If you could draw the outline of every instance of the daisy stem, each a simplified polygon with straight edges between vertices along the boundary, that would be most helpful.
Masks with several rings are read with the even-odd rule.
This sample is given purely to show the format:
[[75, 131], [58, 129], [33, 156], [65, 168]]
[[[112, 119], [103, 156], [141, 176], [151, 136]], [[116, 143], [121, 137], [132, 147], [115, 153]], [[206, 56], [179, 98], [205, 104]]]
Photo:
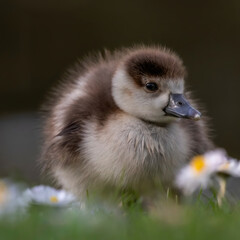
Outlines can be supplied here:
[[177, 205], [179, 201], [178, 200], [178, 195], [175, 195], [175, 200]]
[[168, 201], [169, 198], [169, 188], [167, 188], [167, 192], [166, 195]]
[[225, 195], [226, 189], [226, 178], [222, 176], [218, 176], [219, 190], [217, 196], [217, 201], [219, 206], [222, 206], [222, 201]]

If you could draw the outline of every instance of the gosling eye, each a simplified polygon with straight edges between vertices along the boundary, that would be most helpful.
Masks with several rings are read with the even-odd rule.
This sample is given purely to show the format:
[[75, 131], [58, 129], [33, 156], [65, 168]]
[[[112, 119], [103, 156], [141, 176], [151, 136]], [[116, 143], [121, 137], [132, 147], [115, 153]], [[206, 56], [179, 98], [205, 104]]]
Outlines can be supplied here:
[[148, 91], [153, 92], [157, 91], [158, 89], [158, 85], [157, 84], [153, 82], [149, 82], [148, 84], [147, 82], [145, 86]]

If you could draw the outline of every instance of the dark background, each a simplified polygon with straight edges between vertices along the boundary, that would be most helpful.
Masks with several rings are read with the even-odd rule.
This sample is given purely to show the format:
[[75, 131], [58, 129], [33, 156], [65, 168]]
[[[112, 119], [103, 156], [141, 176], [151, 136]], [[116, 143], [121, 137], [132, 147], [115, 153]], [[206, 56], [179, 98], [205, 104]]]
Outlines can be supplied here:
[[226, 149], [231, 156], [240, 158], [239, 136], [240, 132], [239, 124], [240, 116], [239, 100], [240, 78], [240, 46], [240, 0], [216, 1], [185, 1], [147, 0], [143, 1], [83, 0], [41, 0], [0, 0], [0, 177], [15, 175], [33, 182], [39, 181], [39, 171], [36, 165], [36, 160], [39, 154], [41, 121], [37, 112], [48, 91], [60, 78], [66, 69], [78, 59], [91, 52], [100, 51], [106, 48], [111, 50], [124, 46], [130, 46], [135, 43], [156, 44], [164, 45], [174, 50], [183, 58], [188, 70], [188, 85], [205, 106], [211, 119], [211, 124], [214, 130], [213, 135], [216, 144]]

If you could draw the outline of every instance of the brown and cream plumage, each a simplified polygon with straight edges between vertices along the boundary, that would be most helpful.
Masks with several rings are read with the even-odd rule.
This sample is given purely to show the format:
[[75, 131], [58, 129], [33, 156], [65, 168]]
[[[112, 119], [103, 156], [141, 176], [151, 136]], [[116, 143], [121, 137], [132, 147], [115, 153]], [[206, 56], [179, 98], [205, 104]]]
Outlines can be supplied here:
[[49, 172], [57, 183], [80, 197], [84, 197], [86, 192], [97, 191], [103, 192], [107, 189], [118, 189], [133, 190], [144, 196], [158, 190], [159, 185], [172, 188], [173, 184], [175, 173], [182, 165], [190, 160], [194, 155], [203, 153], [213, 147], [207, 131], [206, 122], [203, 116], [199, 121], [200, 115], [194, 102], [184, 88], [185, 68], [180, 58], [174, 53], [167, 49], [159, 47], [145, 47], [141, 46], [118, 51], [84, 61], [76, 66], [67, 76], [64, 82], [55, 90], [50, 100], [45, 106], [46, 113], [44, 133], [45, 134], [42, 161], [45, 171]]

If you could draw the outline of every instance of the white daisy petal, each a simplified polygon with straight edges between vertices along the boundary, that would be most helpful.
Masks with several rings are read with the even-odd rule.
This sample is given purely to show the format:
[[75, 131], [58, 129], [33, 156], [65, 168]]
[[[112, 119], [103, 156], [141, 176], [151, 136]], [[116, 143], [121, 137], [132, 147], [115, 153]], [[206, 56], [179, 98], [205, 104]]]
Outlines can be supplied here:
[[70, 206], [70, 204], [76, 201], [76, 199], [72, 194], [67, 192], [64, 190], [58, 190], [48, 186], [39, 185], [41, 186], [37, 186], [30, 189], [27, 189], [24, 193], [24, 197], [30, 201], [31, 202], [37, 204], [45, 205], [58, 206]]
[[228, 159], [226, 152], [222, 149], [215, 149], [217, 150], [210, 151], [206, 153], [203, 155], [206, 161], [206, 163], [208, 166], [208, 171], [213, 172], [217, 171], [220, 165], [227, 163]]
[[218, 172], [222, 173], [236, 177], [240, 177], [240, 162], [238, 160], [234, 159], [229, 159], [227, 163], [220, 165], [218, 169]]
[[0, 216], [10, 215], [14, 213], [19, 212], [21, 213], [25, 211], [26, 207], [28, 206], [28, 202], [23, 198], [22, 197], [23, 186], [22, 185], [13, 183], [11, 180], [5, 179], [0, 180]]

